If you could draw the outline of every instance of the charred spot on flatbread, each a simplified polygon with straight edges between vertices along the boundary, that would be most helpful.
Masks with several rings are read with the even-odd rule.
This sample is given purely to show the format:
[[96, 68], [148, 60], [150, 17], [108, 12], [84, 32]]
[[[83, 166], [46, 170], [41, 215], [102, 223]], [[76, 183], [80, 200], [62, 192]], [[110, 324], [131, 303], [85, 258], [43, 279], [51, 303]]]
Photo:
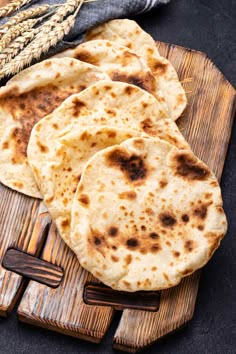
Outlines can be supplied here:
[[185, 152], [177, 152], [173, 158], [173, 168], [175, 169], [175, 173], [177, 176], [185, 178], [190, 181], [201, 181], [205, 180], [209, 177], [210, 173], [209, 169], [201, 162], [197, 160], [197, 158], [193, 156], [193, 154], [187, 151], [183, 151]]
[[127, 191], [125, 191], [121, 193], [119, 193], [119, 198], [122, 199], [132, 200], [136, 199], [137, 195], [137, 193], [135, 191], [131, 190]]
[[193, 215], [198, 218], [203, 219], [205, 219], [207, 215], [207, 205], [202, 205], [198, 207], [196, 207], [193, 211]]
[[192, 240], [186, 240], [184, 244], [184, 248], [186, 252], [192, 252], [194, 249], [194, 241]]
[[85, 207], [88, 207], [90, 203], [90, 201], [89, 196], [85, 194], [81, 194], [79, 199], [78, 199], [81, 204]]
[[155, 240], [160, 238], [160, 236], [155, 232], [151, 232], [149, 235], [150, 238]]
[[144, 120], [140, 122], [140, 128], [145, 132], [148, 134], [153, 135], [154, 131], [154, 125], [153, 121], [149, 118], [148, 118], [144, 119]]
[[117, 227], [113, 226], [109, 227], [108, 231], [108, 235], [112, 237], [116, 237], [118, 235], [119, 229]]
[[159, 220], [160, 218], [161, 224], [165, 227], [170, 227], [174, 226], [177, 222], [177, 221], [173, 214], [169, 212], [164, 212], [159, 215]]
[[78, 60], [89, 63], [90, 64], [94, 65], [98, 65], [99, 63], [98, 59], [89, 51], [81, 47], [76, 50], [75, 55], [74, 57]]
[[106, 158], [108, 163], [111, 167], [117, 167], [125, 174], [127, 178], [131, 181], [143, 180], [147, 175], [147, 168], [145, 164], [144, 159], [140, 156], [134, 154], [130, 156], [123, 151], [122, 149], [116, 148], [116, 149], [109, 153]]
[[158, 75], [165, 75], [167, 72], [168, 68], [168, 64], [161, 61], [157, 59], [150, 59], [149, 61], [149, 65], [151, 69], [157, 76], [158, 78]]
[[72, 114], [74, 117], [78, 117], [80, 114], [82, 109], [84, 109], [86, 107], [86, 103], [79, 99], [80, 98], [75, 97], [72, 102]]
[[137, 246], [138, 248], [140, 244], [138, 239], [134, 237], [130, 238], [126, 241], [126, 243], [127, 248], [128, 248], [132, 250], [137, 248]]
[[183, 214], [181, 217], [182, 221], [186, 223], [189, 222], [189, 218], [188, 214]]
[[[109, 75], [113, 81], [117, 81], [126, 82], [133, 85], [137, 86], [142, 89], [148, 91], [146, 92], [154, 93], [155, 91], [155, 86], [156, 84], [154, 80], [149, 72], [145, 73], [139, 72], [133, 74], [118, 72], [119, 71], [114, 72], [114, 71], [109, 73]], [[127, 94], [130, 95], [131, 90], [127, 90]]]
[[133, 259], [131, 254], [127, 254], [124, 259], [126, 267], [127, 266], [130, 264], [131, 264], [132, 260]]

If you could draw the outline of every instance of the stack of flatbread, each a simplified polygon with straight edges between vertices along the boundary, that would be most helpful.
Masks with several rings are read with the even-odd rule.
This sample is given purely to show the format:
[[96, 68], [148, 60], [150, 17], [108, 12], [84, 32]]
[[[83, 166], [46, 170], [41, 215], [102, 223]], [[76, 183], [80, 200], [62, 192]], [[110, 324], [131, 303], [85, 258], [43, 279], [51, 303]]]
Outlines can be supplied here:
[[221, 191], [215, 176], [211, 170], [195, 156], [174, 121], [183, 113], [186, 103], [186, 96], [174, 68], [169, 61], [161, 56], [157, 50], [154, 40], [132, 20], [113, 20], [90, 31], [86, 36], [86, 42], [76, 47], [26, 69], [11, 79], [0, 91], [0, 179], [5, 185], [30, 196], [43, 199], [61, 236], [77, 256], [82, 266], [103, 282], [115, 289], [127, 291], [164, 289], [178, 284], [180, 280], [205, 264], [217, 248], [226, 231], [227, 224], [222, 205]]

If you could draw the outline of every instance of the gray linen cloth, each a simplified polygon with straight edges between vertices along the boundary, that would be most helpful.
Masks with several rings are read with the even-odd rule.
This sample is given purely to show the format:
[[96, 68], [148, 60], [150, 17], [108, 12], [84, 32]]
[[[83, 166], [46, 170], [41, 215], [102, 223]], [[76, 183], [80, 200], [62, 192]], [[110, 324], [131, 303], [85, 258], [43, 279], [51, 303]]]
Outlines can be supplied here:
[[[128, 18], [132, 16], [146, 12], [157, 7], [162, 4], [168, 3], [170, 0], [96, 0], [96, 1], [84, 4], [81, 9], [77, 17], [74, 28], [70, 32], [56, 47], [50, 49], [49, 53], [46, 55], [51, 55], [56, 53], [69, 47], [74, 46], [81, 42], [83, 39], [83, 34], [89, 29], [94, 26], [112, 19], [119, 18]], [[45, 4], [62, 4], [66, 3], [66, 0], [36, 0], [28, 5], [23, 7], [22, 9], [26, 9], [37, 6]], [[5, 19], [0, 20], [0, 25], [7, 21]]]

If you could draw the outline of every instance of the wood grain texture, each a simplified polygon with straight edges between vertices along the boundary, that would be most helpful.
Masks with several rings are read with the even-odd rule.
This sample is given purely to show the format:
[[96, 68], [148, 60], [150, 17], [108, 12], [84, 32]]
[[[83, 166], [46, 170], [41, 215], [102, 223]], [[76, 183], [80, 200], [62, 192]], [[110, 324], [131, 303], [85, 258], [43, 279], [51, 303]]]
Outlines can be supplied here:
[[[186, 110], [182, 117], [177, 122], [181, 131], [186, 138], [196, 155], [204, 161], [215, 173], [219, 181], [221, 176], [230, 136], [234, 116], [236, 100], [235, 97], [235, 91], [219, 70], [214, 65], [207, 56], [203, 53], [176, 46], [158, 42], [158, 48], [161, 54], [169, 59], [173, 64], [177, 71], [187, 93], [188, 101], [188, 105]], [[159, 311], [155, 313], [150, 313], [142, 311], [126, 310], [124, 311], [114, 337], [114, 342], [113, 346], [118, 349], [134, 353], [153, 343], [165, 335], [181, 327], [192, 318], [197, 294], [200, 275], [200, 270], [185, 279], [178, 286], [161, 292], [161, 298]]]
[[83, 296], [84, 302], [90, 305], [97, 305], [110, 306], [116, 310], [123, 310], [128, 308], [148, 311], [157, 311], [159, 307], [160, 297], [160, 292], [154, 291], [140, 291], [133, 293], [129, 293], [121, 291], [116, 291], [109, 287], [102, 284], [85, 284]]
[[11, 248], [12, 249], [8, 249], [3, 258], [2, 264], [5, 269], [12, 271], [25, 277], [54, 288], [58, 287], [62, 280], [63, 274], [63, 270], [59, 267], [55, 265], [35, 257], [19, 250]]
[[48, 262], [58, 265], [64, 269], [64, 276], [61, 285], [55, 289], [50, 288], [34, 281], [30, 281], [18, 309], [18, 316], [21, 321], [33, 324], [76, 337], [94, 342], [100, 342], [109, 327], [114, 312], [111, 307], [86, 305], [83, 301], [83, 297], [84, 285], [88, 282], [96, 282], [92, 275], [82, 269], [76, 257], [73, 253], [65, 244], [57, 233], [54, 225], [52, 224], [43, 253], [41, 258]]
[[114, 338], [113, 348], [134, 353], [152, 344], [165, 335], [181, 327], [191, 319], [193, 315], [195, 302], [198, 288], [198, 284], [200, 276], [200, 272], [198, 271], [191, 276], [186, 278], [182, 281], [181, 285], [161, 292], [159, 311], [154, 313], [145, 311], [131, 310], [124, 310]]
[[[22, 277], [3, 268], [1, 264], [4, 254], [8, 248], [18, 248], [33, 255], [39, 255], [43, 245], [44, 240], [46, 236], [45, 231], [49, 220], [41, 215], [37, 216], [40, 201], [28, 197], [9, 189], [0, 184], [0, 268], [0, 315], [5, 316], [11, 311], [21, 292], [23, 281]], [[35, 231], [33, 234], [33, 228]]]

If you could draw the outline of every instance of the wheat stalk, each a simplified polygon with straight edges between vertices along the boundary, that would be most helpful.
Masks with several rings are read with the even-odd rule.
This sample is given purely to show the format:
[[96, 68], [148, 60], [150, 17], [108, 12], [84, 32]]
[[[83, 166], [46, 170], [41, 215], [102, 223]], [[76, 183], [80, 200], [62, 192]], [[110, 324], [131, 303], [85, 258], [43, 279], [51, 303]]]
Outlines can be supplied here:
[[21, 7], [27, 4], [33, 0], [17, 0], [8, 4], [0, 9], [0, 17], [4, 17], [11, 13], [16, 11], [17, 10]]
[[[55, 23], [51, 24], [54, 28], [48, 32], [48, 26], [42, 25], [44, 26], [39, 27], [39, 32], [36, 36], [34, 40], [24, 49], [12, 60], [4, 66], [4, 68], [0, 72], [0, 77], [18, 72], [20, 70], [26, 65], [31, 63], [33, 59], [38, 59], [43, 53], [48, 51], [51, 46], [55, 46], [59, 41], [63, 39], [66, 34], [68, 34], [71, 29], [74, 25], [77, 15], [80, 9], [84, 2], [83, 0], [77, 0], [77, 8], [74, 14], [69, 16], [68, 18], [60, 23], [56, 24]], [[41, 28], [45, 26], [45, 28], [42, 32]], [[52, 17], [51, 19], [47, 22], [51, 22]]]
[[40, 6], [32, 9], [26, 10], [20, 12], [16, 15], [9, 19], [5, 24], [0, 27], [0, 32], [1, 30], [4, 34], [5, 33], [13, 26], [23, 21], [24, 20], [38, 16], [43, 14], [49, 10], [51, 6], [49, 5], [43, 5], [45, 6]]

